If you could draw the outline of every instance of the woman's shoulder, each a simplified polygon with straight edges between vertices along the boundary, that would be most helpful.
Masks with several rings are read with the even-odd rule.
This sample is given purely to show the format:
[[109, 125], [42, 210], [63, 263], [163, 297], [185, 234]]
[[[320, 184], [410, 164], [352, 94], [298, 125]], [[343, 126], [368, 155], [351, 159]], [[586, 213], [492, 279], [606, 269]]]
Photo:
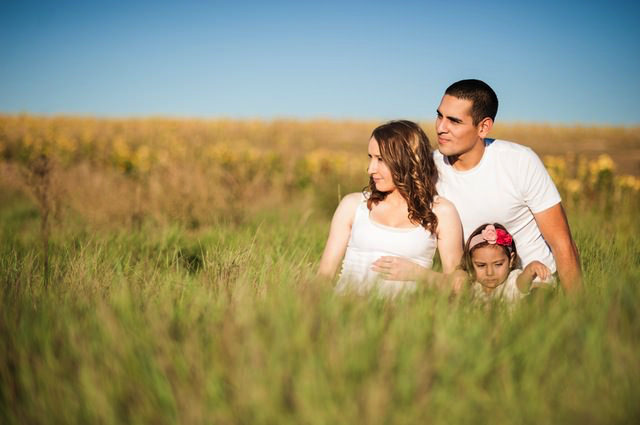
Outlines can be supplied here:
[[450, 201], [442, 196], [436, 195], [432, 204], [432, 209], [436, 216], [454, 214], [458, 216], [457, 210], [454, 204]]
[[343, 204], [351, 205], [356, 206], [363, 202], [366, 198], [365, 194], [361, 192], [353, 192], [355, 193], [350, 193], [344, 196], [341, 201], [340, 203]]
[[452, 202], [445, 198], [437, 195], [432, 205], [432, 210], [438, 219], [437, 232], [439, 238], [444, 234], [450, 235], [457, 239], [457, 238], [462, 239], [462, 226], [460, 217], [457, 210]]
[[365, 199], [363, 193], [357, 192], [345, 195], [340, 202], [337, 209], [337, 213], [343, 214], [349, 217], [352, 217], [359, 205], [363, 203]]
[[350, 193], [342, 198], [337, 207], [333, 216], [332, 226], [336, 223], [340, 223], [351, 227], [358, 208], [364, 200], [364, 197], [362, 193]]

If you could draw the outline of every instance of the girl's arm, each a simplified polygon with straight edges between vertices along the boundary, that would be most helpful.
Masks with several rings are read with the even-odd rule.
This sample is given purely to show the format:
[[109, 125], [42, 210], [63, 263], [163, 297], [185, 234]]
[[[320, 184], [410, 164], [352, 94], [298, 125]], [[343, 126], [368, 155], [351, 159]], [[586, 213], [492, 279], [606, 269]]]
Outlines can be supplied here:
[[548, 267], [538, 261], [533, 261], [525, 267], [522, 273], [517, 277], [516, 281], [516, 285], [519, 291], [523, 293], [528, 293], [530, 289], [531, 284], [536, 277], [538, 277], [544, 280], [548, 279], [550, 277], [551, 273]]
[[340, 262], [344, 256], [350, 235], [356, 209], [361, 201], [362, 197], [361, 193], [351, 193], [343, 198], [335, 212], [331, 224], [329, 234], [319, 266], [318, 271], [318, 275], [330, 278], [334, 277]]
[[439, 252], [444, 274], [450, 274], [454, 272], [459, 264], [463, 253], [463, 238], [462, 225], [457, 211], [453, 203], [444, 198], [440, 197], [434, 204], [433, 211], [438, 219], [438, 225], [436, 231]]

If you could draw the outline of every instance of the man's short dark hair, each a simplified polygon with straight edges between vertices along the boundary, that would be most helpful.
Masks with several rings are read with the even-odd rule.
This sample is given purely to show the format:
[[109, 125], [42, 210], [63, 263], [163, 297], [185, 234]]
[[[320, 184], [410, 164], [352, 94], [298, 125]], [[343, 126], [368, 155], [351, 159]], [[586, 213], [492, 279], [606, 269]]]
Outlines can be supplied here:
[[485, 118], [488, 117], [495, 121], [498, 108], [498, 100], [497, 96], [491, 87], [482, 81], [475, 79], [468, 79], [455, 82], [446, 89], [445, 94], [461, 99], [471, 100], [472, 104], [471, 115], [473, 120], [473, 124], [476, 125]]

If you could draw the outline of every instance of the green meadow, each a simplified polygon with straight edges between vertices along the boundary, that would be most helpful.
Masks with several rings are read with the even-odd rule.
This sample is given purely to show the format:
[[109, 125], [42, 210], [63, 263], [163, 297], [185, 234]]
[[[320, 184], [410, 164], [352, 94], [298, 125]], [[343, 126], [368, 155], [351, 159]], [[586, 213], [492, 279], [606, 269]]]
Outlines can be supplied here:
[[[640, 422], [640, 234], [638, 178], [622, 174], [604, 150], [585, 157], [549, 152], [548, 165], [562, 193], [584, 272], [584, 291], [573, 296], [558, 291], [533, 294], [511, 314], [499, 305], [484, 310], [470, 302], [468, 295], [453, 297], [447, 289], [421, 288], [417, 293], [393, 300], [335, 294], [331, 283], [314, 277], [332, 214], [340, 196], [363, 187], [367, 180], [360, 162], [350, 163], [358, 144], [365, 145], [371, 126], [351, 123], [161, 123], [167, 131], [158, 132], [156, 123], [3, 117], [0, 127], [0, 422], [8, 424], [449, 424], [484, 423], [507, 424], [623, 424]], [[638, 129], [611, 129], [613, 139], [626, 136], [632, 149], [638, 149]], [[548, 136], [566, 140], [583, 130], [549, 128]], [[329, 127], [346, 138], [319, 142], [313, 134], [330, 135]]]

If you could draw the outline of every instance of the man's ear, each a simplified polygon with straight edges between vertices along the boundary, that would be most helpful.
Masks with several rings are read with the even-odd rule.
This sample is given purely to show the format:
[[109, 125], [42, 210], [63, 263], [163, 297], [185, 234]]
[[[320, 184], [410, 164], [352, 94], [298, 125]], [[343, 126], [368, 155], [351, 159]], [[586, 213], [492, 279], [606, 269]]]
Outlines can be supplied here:
[[479, 137], [483, 138], [487, 137], [492, 128], [493, 124], [493, 120], [489, 117], [485, 117], [477, 126], [478, 132]]

